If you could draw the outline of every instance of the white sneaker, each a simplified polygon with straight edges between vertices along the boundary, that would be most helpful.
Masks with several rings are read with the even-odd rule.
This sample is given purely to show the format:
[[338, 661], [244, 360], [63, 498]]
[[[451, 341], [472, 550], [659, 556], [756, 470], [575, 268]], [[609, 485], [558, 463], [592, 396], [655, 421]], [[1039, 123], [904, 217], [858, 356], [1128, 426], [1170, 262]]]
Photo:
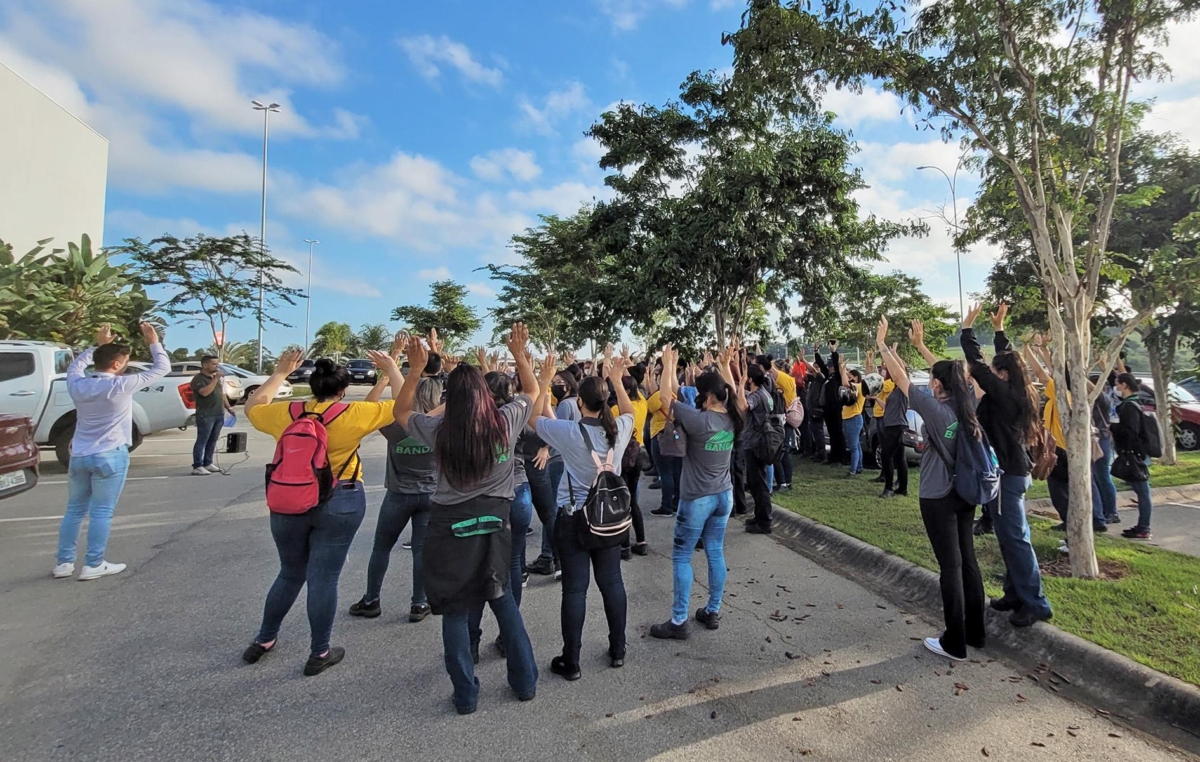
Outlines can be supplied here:
[[1061, 553], [1066, 554], [1070, 554], [1069, 546], [1065, 540], [1061, 541], [1057, 549]]
[[192, 469], [191, 474], [199, 476], [205, 476], [210, 475], [210, 471], [203, 467], [196, 467]]
[[218, 473], [222, 473], [222, 470], [218, 467], [214, 465], [211, 465], [203, 467], [210, 473], [213, 474]]
[[52, 572], [53, 578], [58, 579], [71, 577], [74, 573], [75, 569], [75, 563], [62, 563], [55, 566]]
[[954, 656], [946, 652], [942, 647], [938, 638], [934, 637], [924, 638], [924, 644], [926, 648], [937, 655], [956, 661], [966, 661], [965, 657], [960, 657]]
[[81, 581], [86, 581], [100, 578], [100, 577], [118, 574], [127, 569], [125, 564], [102, 561], [99, 566], [84, 566], [78, 578]]

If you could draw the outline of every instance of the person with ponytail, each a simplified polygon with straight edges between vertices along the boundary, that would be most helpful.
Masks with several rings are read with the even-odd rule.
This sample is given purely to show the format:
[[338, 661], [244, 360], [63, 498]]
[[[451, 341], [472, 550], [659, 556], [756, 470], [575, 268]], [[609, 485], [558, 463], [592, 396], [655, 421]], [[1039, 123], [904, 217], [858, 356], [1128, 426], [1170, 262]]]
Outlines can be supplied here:
[[[550, 387], [556, 419], [578, 421], [580, 417], [578, 402], [579, 379], [584, 370], [577, 364], [573, 364], [557, 372]], [[539, 556], [528, 568], [531, 574], [552, 575], [556, 580], [561, 577], [561, 566], [554, 544], [554, 525], [557, 511], [552, 508], [546, 516], [539, 514], [542, 525], [541, 552]], [[540, 452], [537, 459], [545, 471], [551, 494], [557, 495], [560, 489], [564, 471], [564, 464], [560, 452], [548, 446], [544, 452]]]
[[623, 377], [629, 363], [627, 357], [608, 358], [601, 369], [602, 376], [587, 376], [578, 387], [579, 420], [540, 417], [536, 423], [537, 434], [562, 455], [565, 472], [557, 496], [559, 512], [555, 522], [555, 542], [562, 568], [561, 622], [563, 642], [562, 653], [551, 660], [550, 670], [571, 682], [581, 677], [580, 657], [589, 578], [593, 573], [602, 598], [609, 631], [609, 658], [611, 668], [623, 667], [626, 651], [627, 598], [621, 571], [621, 548], [619, 544], [597, 549], [583, 547], [577, 531], [577, 512], [583, 507], [598, 472], [594, 454], [603, 462], [611, 454], [615, 473], [620, 475], [622, 455], [634, 432], [634, 409], [623, 383], [613, 384], [619, 414], [615, 418], [609, 406], [608, 376]]
[[654, 638], [686, 640], [689, 636], [689, 603], [693, 580], [692, 559], [697, 543], [702, 540], [708, 563], [708, 602], [694, 613], [698, 623], [711, 630], [719, 628], [720, 610], [727, 572], [723, 547], [726, 528], [733, 505], [732, 483], [730, 475], [731, 456], [741, 436], [745, 420], [745, 386], [735, 391], [731, 362], [735, 351], [732, 347], [721, 354], [718, 372], [705, 372], [696, 379], [697, 408], [677, 403], [673, 394], [678, 355], [670, 343], [663, 350], [666, 413], [687, 436], [687, 449], [681, 473], [679, 510], [676, 518], [673, 551], [673, 601], [670, 619], [649, 629]]
[[[246, 416], [256, 429], [279, 439], [300, 414], [322, 416], [337, 404], [326, 423], [327, 452], [335, 483], [327, 500], [301, 514], [270, 513], [270, 527], [280, 560], [280, 570], [266, 597], [260, 631], [243, 654], [243, 661], [253, 664], [274, 649], [282, 623], [303, 586], [308, 585], [307, 609], [311, 635], [310, 655], [304, 669], [305, 676], [314, 676], [344, 659], [345, 649], [329, 645], [337, 604], [338, 581], [351, 544], [365, 514], [366, 504], [358, 449], [362, 439], [392, 422], [393, 401], [341, 403], [351, 380], [347, 369], [326, 358], [318, 360], [310, 380], [313, 400], [272, 405], [276, 393], [288, 375], [301, 364], [302, 351], [294, 350], [281, 354], [273, 374], [246, 401]], [[386, 353], [371, 351], [367, 355], [387, 374], [395, 390], [405, 384], [395, 361]], [[410, 384], [410, 401], [417, 385]]]
[[1145, 475], [1145, 479], [1132, 477], [1127, 481], [1137, 496], [1138, 504], [1138, 521], [1136, 525], [1122, 532], [1122, 536], [1131, 539], [1152, 540], [1151, 521], [1153, 507], [1148, 468], [1151, 460], [1144, 444], [1145, 414], [1138, 400], [1141, 386], [1137, 378], [1126, 370], [1122, 361], [1119, 367], [1121, 373], [1116, 377], [1115, 389], [1121, 401], [1118, 407], [1118, 422], [1111, 425], [1116, 452], [1147, 466], [1143, 473], [1139, 468], [1138, 477]]
[[[523, 324], [515, 323], [507, 342], [525, 391], [503, 407], [498, 407], [480, 369], [462, 362], [447, 376], [444, 411], [440, 416], [414, 412], [415, 385], [404, 385], [395, 403], [395, 419], [416, 441], [433, 448], [438, 475], [425, 543], [423, 573], [429, 605], [435, 615], [441, 616], [445, 665], [453, 686], [453, 704], [460, 714], [472, 714], [477, 708], [479, 685], [474, 669], [479, 643], [472, 640], [470, 621], [479, 621], [485, 603], [490, 606], [498, 622], [506, 653], [509, 684], [521, 702], [535, 698], [538, 674], [532, 648], [511, 588], [521, 580], [511, 580], [512, 542], [510, 512], [515, 495], [514, 448], [555, 368], [553, 356], [547, 358], [539, 379], [526, 352], [529, 332]], [[409, 340], [408, 358], [413, 367], [423, 367], [429, 353], [416, 337]]]
[[[644, 527], [644, 517], [640, 506], [638, 493], [642, 469], [636, 458], [632, 468], [623, 468], [622, 476], [630, 493], [630, 505], [633, 524], [634, 542], [623, 547], [622, 560], [629, 560], [633, 554], [645, 556], [648, 552]], [[630, 375], [626, 375], [619, 380], [630, 400], [634, 417], [633, 440], [637, 442], [639, 451], [645, 446], [644, 441], [645, 427], [648, 416], [648, 405], [637, 380], [633, 374], [639, 368], [633, 367], [629, 369]], [[615, 405], [612, 410], [614, 416], [619, 415], [619, 409]]]
[[985, 644], [984, 614], [985, 598], [982, 577], [975, 555], [973, 529], [975, 507], [966, 503], [955, 489], [953, 477], [959, 439], [964, 437], [981, 438], [982, 431], [975, 413], [973, 396], [961, 361], [936, 361], [931, 368], [928, 391], [911, 383], [903, 363], [886, 341], [888, 322], [884, 316], [880, 321], [876, 341], [884, 363], [898, 390], [908, 398], [912, 408], [923, 417], [928, 445], [923, 453], [920, 466], [919, 503], [923, 522], [939, 565], [940, 583], [946, 629], [940, 638], [929, 637], [924, 640], [925, 647], [936, 654], [960, 661], [967, 659], [967, 646], [982, 648]]
[[1030, 449], [1036, 445], [1042, 431], [1038, 417], [1040, 401], [1025, 364], [1013, 348], [1004, 330], [1008, 306], [1002, 302], [991, 318], [995, 334], [995, 355], [990, 365], [985, 362], [973, 325], [983, 308], [976, 304], [969, 310], [962, 324], [961, 344], [973, 379], [984, 393], [976, 410], [979, 422], [993, 447], [1002, 472], [1000, 497], [983, 508], [988, 513], [1006, 567], [1003, 597], [991, 601], [991, 607], [999, 612], [1011, 611], [1010, 622], [1017, 628], [1052, 619], [1051, 607], [1044, 594], [1039, 565], [1031, 540], [1025, 510], [1025, 493], [1032, 484]]
[[759, 364], [748, 364], [744, 381], [750, 386], [746, 396], [747, 417], [744, 434], [738, 441], [745, 465], [745, 483], [752, 496], [754, 504], [753, 517], [746, 520], [744, 527], [747, 532], [755, 534], [772, 534], [772, 504], [768, 470], [772, 464], [760, 457], [758, 449], [766, 433], [768, 418], [772, 413], [773, 400], [768, 385], [769, 381], [765, 371]]

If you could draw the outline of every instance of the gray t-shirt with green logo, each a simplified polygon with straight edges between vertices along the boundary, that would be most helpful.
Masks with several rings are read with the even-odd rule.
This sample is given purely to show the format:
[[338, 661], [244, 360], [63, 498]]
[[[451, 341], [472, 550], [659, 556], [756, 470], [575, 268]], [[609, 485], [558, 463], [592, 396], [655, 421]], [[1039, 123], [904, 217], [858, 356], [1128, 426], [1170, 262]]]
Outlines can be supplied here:
[[732, 453], [735, 443], [735, 435], [733, 423], [728, 414], [700, 410], [674, 403], [671, 408], [676, 424], [682, 428], [687, 437], [687, 455], [683, 460], [680, 487], [680, 500], [692, 500], [721, 493], [732, 489], [730, 470]]
[[431, 494], [435, 492], [437, 481], [437, 470], [432, 448], [416, 440], [400, 424], [392, 423], [379, 430], [387, 441], [387, 450], [388, 456], [385, 480], [385, 486], [390, 491], [405, 494]]
[[[953, 478], [953, 468], [957, 455], [957, 439], [958, 421], [952, 401], [938, 401], [927, 390], [916, 386], [909, 386], [909, 404], [924, 420], [926, 448], [922, 455], [920, 469], [919, 498], [943, 498], [954, 489]], [[945, 458], [949, 458], [950, 464], [946, 462]]]
[[[526, 395], [519, 395], [510, 403], [498, 409], [507, 426], [506, 444], [498, 448], [494, 465], [480, 481], [472, 485], [451, 485], [440, 469], [433, 502], [442, 505], [458, 505], [477, 497], [486, 496], [512, 500], [514, 496], [514, 450], [517, 439], [529, 421], [533, 411], [532, 399]], [[432, 448], [443, 420], [443, 416], [431, 416], [423, 414], [414, 414], [409, 418], [408, 427], [409, 435], [418, 442]]]
[[[565, 472], [559, 484], [556, 500], [558, 506], [581, 507], [585, 501], [597, 474], [597, 469], [591, 454], [595, 452], [603, 462], [610, 448], [605, 432], [598, 419], [583, 419], [579, 422], [541, 418], [537, 422], [537, 433], [546, 442], [562, 454]], [[617, 432], [616, 445], [612, 449], [615, 474], [620, 475], [622, 457], [633, 432], [633, 415], [626, 414], [616, 417]], [[584, 441], [585, 430], [589, 439]], [[570, 494], [573, 486], [574, 495]]]

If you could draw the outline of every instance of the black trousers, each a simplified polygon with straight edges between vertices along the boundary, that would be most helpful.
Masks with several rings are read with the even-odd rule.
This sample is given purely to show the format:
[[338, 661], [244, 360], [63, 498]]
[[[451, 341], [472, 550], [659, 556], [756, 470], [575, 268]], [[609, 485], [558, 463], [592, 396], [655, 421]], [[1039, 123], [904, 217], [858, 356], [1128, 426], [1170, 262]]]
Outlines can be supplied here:
[[[636, 465], [632, 468], [622, 470], [622, 477], [630, 493], [633, 530], [636, 543], [641, 544], [645, 542], [644, 521], [638, 498], [638, 488], [642, 472]], [[629, 547], [628, 537], [623, 546]]]
[[576, 521], [574, 516], [563, 511], [559, 513], [555, 525], [556, 541], [562, 568], [561, 624], [563, 640], [563, 658], [570, 665], [579, 665], [590, 570], [600, 591], [609, 630], [609, 648], [611, 653], [625, 653], [626, 647], [627, 597], [621, 571], [620, 546], [596, 550], [587, 550], [580, 545], [575, 530]]
[[885, 426], [880, 429], [882, 452], [882, 472], [885, 482], [885, 489], [906, 493], [908, 489], [908, 466], [905, 449], [902, 442], [902, 435], [906, 426]]
[[539, 520], [543, 527], [550, 526], [557, 510], [555, 490], [550, 478], [549, 467], [542, 469], [537, 468], [533, 458], [527, 458], [524, 462], [526, 474], [530, 487], [532, 501]]
[[828, 431], [829, 449], [827, 462], [831, 464], [848, 464], [846, 445], [840, 407], [831, 414], [827, 411], [825, 417], [826, 427]]
[[772, 522], [772, 512], [771, 493], [767, 481], [767, 467], [772, 464], [758, 458], [753, 452], [748, 450], [744, 452], [746, 482], [754, 502], [754, 522], [764, 527], [770, 527]]
[[973, 533], [974, 507], [967, 504], [952, 490], [949, 495], [941, 498], [919, 498], [922, 519], [939, 565], [941, 595], [943, 604], [946, 629], [940, 640], [942, 648], [951, 655], [965, 658], [967, 646], [982, 648], [985, 642], [984, 618], [985, 612], [985, 598], [982, 578], [975, 554]]
[[782, 451], [779, 461], [775, 465], [775, 483], [782, 484], [791, 485], [793, 477], [793, 468], [791, 447], [795, 440], [796, 435], [796, 431], [790, 427], [786, 427], [785, 432], [786, 435], [785, 446]]
[[825, 420], [823, 414], [813, 415], [807, 418], [805, 424], [810, 433], [811, 449], [811, 453], [814, 460], [824, 460], [826, 456], [826, 445]]
[[745, 515], [749, 510], [746, 500], [745, 463], [743, 452], [740, 448], [735, 447], [731, 454], [731, 478], [733, 489], [733, 499], [734, 507], [732, 512], [736, 515]]

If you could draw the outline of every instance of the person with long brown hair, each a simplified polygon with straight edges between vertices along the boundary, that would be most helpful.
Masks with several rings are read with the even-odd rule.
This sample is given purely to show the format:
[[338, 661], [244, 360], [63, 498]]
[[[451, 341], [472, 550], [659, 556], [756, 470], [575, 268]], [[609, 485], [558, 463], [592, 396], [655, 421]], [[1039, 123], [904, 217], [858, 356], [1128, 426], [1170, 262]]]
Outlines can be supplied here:
[[[531, 358], [526, 353], [528, 329], [516, 322], [506, 343], [514, 358], [524, 392], [502, 407], [497, 406], [481, 371], [462, 362], [447, 376], [444, 414], [437, 417], [413, 412], [415, 384], [405, 384], [395, 402], [395, 419], [417, 441], [433, 448], [438, 475], [424, 548], [424, 576], [428, 601], [434, 615], [441, 615], [445, 665], [454, 689], [453, 704], [460, 714], [472, 714], [477, 708], [479, 682], [473, 669], [479, 643], [472, 643], [469, 621], [480, 614], [484, 603], [490, 606], [498, 622], [506, 653], [509, 683], [521, 702], [535, 698], [538, 672], [529, 638], [511, 590], [511, 562], [510, 508], [514, 497], [514, 448], [554, 370], [554, 356], [547, 357], [541, 380], [534, 372]], [[408, 357], [411, 367], [424, 367], [428, 353], [418, 337], [409, 340]]]
[[1020, 356], [1014, 350], [1003, 328], [1008, 307], [1002, 302], [991, 317], [995, 335], [995, 355], [990, 365], [985, 362], [972, 326], [982, 309], [978, 304], [971, 308], [962, 323], [961, 343], [973, 379], [984, 393], [976, 411], [979, 421], [994, 449], [1002, 472], [1000, 497], [986, 506], [1006, 568], [1003, 598], [992, 600], [991, 607], [998, 611], [1013, 611], [1009, 622], [1021, 628], [1052, 618], [1052, 610], [1044, 594], [1039, 565], [1031, 540], [1025, 510], [1025, 494], [1032, 483], [1030, 449], [1037, 443], [1042, 431], [1038, 416], [1039, 395]]
[[930, 446], [922, 453], [919, 487], [919, 504], [923, 522], [939, 565], [941, 592], [946, 628], [941, 638], [927, 637], [923, 643], [928, 650], [954, 660], [966, 660], [968, 647], [983, 648], [985, 643], [984, 615], [985, 599], [982, 577], [975, 555], [973, 529], [975, 506], [967, 504], [954, 487], [954, 474], [960, 440], [967, 437], [979, 439], [983, 433], [975, 413], [973, 397], [962, 362], [945, 360], [935, 362], [930, 370], [929, 390], [911, 384], [903, 362], [886, 341], [888, 323], [885, 316], [880, 321], [876, 339], [881, 356], [898, 389], [908, 397], [911, 407], [923, 417]]

